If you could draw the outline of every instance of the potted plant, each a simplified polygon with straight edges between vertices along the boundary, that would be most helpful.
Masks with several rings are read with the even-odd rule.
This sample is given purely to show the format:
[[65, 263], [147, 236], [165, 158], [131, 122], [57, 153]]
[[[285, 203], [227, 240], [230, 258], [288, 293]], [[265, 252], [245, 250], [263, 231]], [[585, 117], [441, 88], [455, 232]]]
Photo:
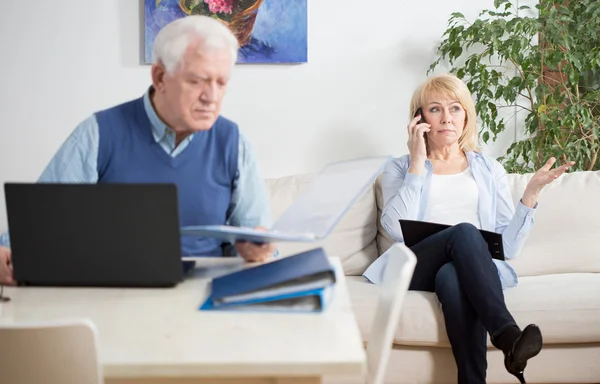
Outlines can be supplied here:
[[237, 38], [240, 46], [241, 47], [245, 46], [250, 43], [251, 35], [259, 8], [262, 4], [264, 0], [179, 0], [179, 6], [187, 15], [204, 15], [216, 18], [228, 26]]
[[537, 170], [551, 155], [562, 161], [575, 161], [574, 170], [600, 170], [600, 2], [596, 0], [541, 0], [534, 10], [526, 6], [517, 7], [511, 0], [494, 0], [494, 10], [483, 10], [477, 19], [469, 23], [462, 13], [453, 13], [437, 51], [439, 56], [431, 65], [428, 72], [432, 71], [444, 60], [448, 61], [452, 72], [465, 81], [474, 95], [484, 143], [495, 139], [506, 127], [506, 118], [499, 117], [498, 111], [503, 107], [526, 113], [523, 139], [513, 143], [500, 159], [509, 172], [531, 172]]

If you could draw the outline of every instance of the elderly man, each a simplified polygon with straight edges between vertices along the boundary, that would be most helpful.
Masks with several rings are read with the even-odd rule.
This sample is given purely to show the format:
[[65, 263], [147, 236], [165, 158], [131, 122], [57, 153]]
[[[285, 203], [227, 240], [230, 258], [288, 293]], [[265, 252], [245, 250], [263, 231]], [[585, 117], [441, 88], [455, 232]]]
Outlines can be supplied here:
[[[39, 182], [65, 183], [168, 182], [178, 186], [181, 225], [225, 224], [249, 227], [267, 227], [271, 225], [267, 196], [251, 146], [235, 124], [220, 115], [221, 105], [237, 58], [238, 42], [228, 28], [216, 20], [202, 16], [189, 16], [175, 21], [164, 27], [156, 37], [154, 48], [154, 63], [151, 70], [153, 84], [142, 97], [93, 114], [76, 128], [63, 144], [41, 175]], [[182, 255], [239, 255], [248, 261], [263, 261], [275, 252], [274, 244], [237, 243], [233, 245], [223, 245], [218, 239], [196, 238], [184, 236], [182, 240]], [[12, 284], [12, 270], [8, 237], [4, 233], [0, 239], [0, 283]]]

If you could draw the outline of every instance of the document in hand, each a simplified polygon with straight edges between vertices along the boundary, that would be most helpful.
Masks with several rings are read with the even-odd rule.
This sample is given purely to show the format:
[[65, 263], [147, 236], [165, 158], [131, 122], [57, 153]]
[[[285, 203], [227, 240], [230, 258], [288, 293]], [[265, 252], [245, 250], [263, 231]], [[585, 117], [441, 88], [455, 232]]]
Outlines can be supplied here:
[[211, 280], [211, 294], [199, 309], [204, 310], [225, 310], [299, 312], [317, 312], [325, 309], [336, 281], [335, 272], [322, 247], [311, 250], [222, 276]]
[[249, 228], [221, 225], [193, 226], [181, 227], [180, 232], [184, 235], [218, 238], [233, 243], [237, 241], [249, 241], [259, 243], [284, 242], [313, 242], [326, 238], [339, 222], [350, 208], [372, 184], [391, 157], [384, 157], [364, 158], [333, 163], [326, 166], [312, 181], [285, 212], [281, 215], [269, 231], [261, 231]]
[[[450, 227], [450, 225], [420, 221], [408, 220], [401, 219], [399, 220], [405, 244], [407, 247], [411, 247], [428, 237]], [[489, 251], [493, 259], [505, 260], [503, 248], [502, 235], [498, 233], [483, 230], [479, 230], [482, 236], [487, 243]]]

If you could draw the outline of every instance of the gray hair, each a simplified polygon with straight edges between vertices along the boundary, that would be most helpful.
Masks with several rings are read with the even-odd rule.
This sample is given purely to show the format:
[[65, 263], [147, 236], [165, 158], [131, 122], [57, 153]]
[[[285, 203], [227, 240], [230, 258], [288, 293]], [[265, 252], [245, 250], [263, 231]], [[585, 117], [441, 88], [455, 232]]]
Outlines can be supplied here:
[[153, 50], [153, 62], [163, 64], [169, 74], [173, 74], [180, 64], [184, 54], [190, 43], [195, 40], [202, 40], [202, 48], [225, 49], [229, 49], [232, 59], [232, 67], [237, 60], [239, 44], [237, 39], [226, 25], [210, 17], [197, 15], [180, 18], [168, 24], [161, 29], [155, 39]]

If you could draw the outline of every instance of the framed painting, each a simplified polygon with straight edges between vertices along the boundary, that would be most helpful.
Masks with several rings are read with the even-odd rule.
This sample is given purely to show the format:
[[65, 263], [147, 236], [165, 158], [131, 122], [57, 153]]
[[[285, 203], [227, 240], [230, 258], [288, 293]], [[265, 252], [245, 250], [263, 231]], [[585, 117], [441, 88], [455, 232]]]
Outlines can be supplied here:
[[199, 14], [215, 18], [226, 24], [238, 39], [240, 47], [237, 63], [307, 63], [307, 0], [144, 0], [145, 18], [145, 50], [144, 59], [147, 64], [152, 63], [152, 52], [154, 40], [159, 30], [165, 25], [178, 18]]

